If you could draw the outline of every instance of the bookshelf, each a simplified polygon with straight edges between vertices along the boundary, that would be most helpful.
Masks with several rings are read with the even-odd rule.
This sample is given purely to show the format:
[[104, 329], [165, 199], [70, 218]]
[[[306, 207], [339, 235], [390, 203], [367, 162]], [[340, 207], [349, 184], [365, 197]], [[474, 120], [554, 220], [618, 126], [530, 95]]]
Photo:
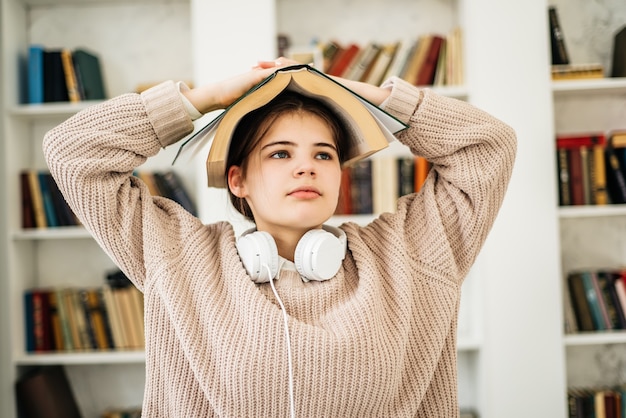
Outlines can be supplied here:
[[[193, 81], [199, 85], [250, 67], [256, 59], [274, 57], [276, 34], [286, 32], [293, 36], [294, 44], [306, 44], [313, 37], [336, 38], [361, 42], [410, 37], [432, 30], [444, 31], [458, 24], [464, 29], [467, 85], [440, 90], [444, 94], [467, 100], [502, 118], [516, 128], [520, 141], [517, 162], [508, 195], [492, 233], [466, 284], [459, 327], [459, 397], [461, 405], [476, 409], [482, 418], [536, 416], [536, 405], [544, 405], [545, 416], [565, 416], [564, 347], [561, 325], [560, 289], [552, 277], [558, 277], [558, 216], [554, 203], [555, 189], [545, 181], [554, 171], [551, 144], [553, 130], [551, 89], [548, 78], [547, 31], [528, 31], [528, 27], [544, 28], [545, 6], [542, 1], [500, 5], [487, 0], [361, 1], [357, 10], [352, 2], [287, 0], [244, 0], [214, 3], [200, 0], [165, 1], [91, 1], [81, 3], [59, 0], [0, 0], [1, 7], [2, 159], [3, 202], [17, 202], [17, 173], [22, 167], [44, 168], [39, 141], [46, 130], [80, 109], [82, 105], [20, 106], [17, 57], [22, 58], [30, 41], [72, 47], [84, 43], [103, 54], [105, 77], [110, 96], [132, 90], [137, 83], [169, 78]], [[70, 277], [78, 283], [97, 283], [112, 265], [85, 232], [78, 228], [54, 231], [19, 231], [19, 205], [7, 204], [1, 211], [2, 248], [2, 309], [0, 330], [12, 343], [0, 349], [0, 405], [7, 405], [6, 416], [15, 416], [12, 384], [21, 371], [35, 365], [65, 364], [85, 417], [94, 417], [108, 406], [134, 406], [141, 402], [143, 383], [143, 352], [26, 355], [23, 349], [21, 291], [30, 285], [64, 283]], [[190, 184], [195, 186], [202, 219], [208, 222], [224, 219], [237, 220], [226, 208], [226, 196], [205, 188], [203, 162], [194, 165], [179, 167]], [[172, 148], [152, 164], [170, 164]], [[208, 26], [206, 16], [220, 16]], [[368, 222], [368, 215], [357, 218], [357, 222]], [[223, 39], [227, 33], [229, 42], [205, 42]]]
[[[626, 224], [626, 214], [625, 205], [559, 207], [558, 214], [561, 252], [560, 257], [563, 281], [569, 271], [577, 269], [623, 267], [626, 263], [623, 250], [625, 241], [620, 231]], [[626, 97], [626, 78], [607, 78], [592, 80], [561, 81], [552, 83], [555, 132], [607, 131], [625, 128], [626, 113], [623, 104]], [[570, 57], [572, 62], [598, 62], [604, 65], [606, 74], [610, 72], [613, 35], [626, 21], [626, 8], [622, 2], [602, 1], [595, 4], [579, 1], [554, 0], [550, 2], [557, 7]], [[564, 333], [563, 337], [566, 387], [593, 387], [625, 384], [623, 364], [626, 344], [626, 330], [617, 330], [608, 332]]]
[[[36, 286], [96, 286], [104, 284], [104, 273], [116, 268], [83, 227], [68, 227], [33, 230], [21, 230], [19, 188], [16, 180], [21, 169], [45, 169], [41, 148], [41, 139], [47, 130], [94, 102], [22, 105], [24, 79], [21, 74], [29, 43], [40, 43], [49, 48], [67, 47], [71, 48], [86, 47], [100, 54], [108, 95], [113, 96], [132, 91], [141, 83], [151, 83], [166, 79], [192, 80], [190, 24], [190, 3], [186, 1], [94, 1], [84, 2], [35, 0], [2, 0], [0, 17], [2, 77], [2, 179], [3, 183], [2, 234], [2, 308], [0, 332], [11, 343], [2, 350], [0, 407], [3, 416], [16, 417], [13, 383], [26, 370], [37, 366], [64, 365], [84, 417], [96, 417], [108, 407], [133, 407], [141, 405], [144, 381], [144, 351], [65, 352], [40, 354], [27, 353], [24, 348], [24, 322], [22, 295], [24, 289]], [[142, 168], [148, 169], [168, 168], [176, 150], [172, 149]], [[173, 168], [185, 179], [187, 188], [193, 190], [194, 178], [192, 169], [181, 166]]]

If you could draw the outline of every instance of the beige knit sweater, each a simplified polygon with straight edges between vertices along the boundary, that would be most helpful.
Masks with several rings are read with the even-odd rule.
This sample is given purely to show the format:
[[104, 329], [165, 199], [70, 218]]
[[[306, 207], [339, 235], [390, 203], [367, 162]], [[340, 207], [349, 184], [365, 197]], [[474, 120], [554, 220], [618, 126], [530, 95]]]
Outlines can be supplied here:
[[[298, 417], [457, 417], [456, 329], [461, 284], [489, 232], [507, 188], [516, 149], [515, 134], [510, 127], [466, 103], [441, 96], [394, 78], [386, 84], [393, 92], [382, 107], [412, 126], [399, 136], [400, 141], [435, 164], [421, 193], [400, 198], [395, 214], [383, 214], [366, 227], [350, 223], [342, 226], [348, 237], [348, 251], [341, 269], [331, 281], [303, 283], [294, 271], [283, 271], [276, 285], [288, 312], [294, 367], [295, 408]], [[146, 186], [131, 174], [134, 168], [193, 129], [174, 83], [168, 81], [141, 94], [126, 94], [86, 109], [47, 133], [43, 147], [50, 169], [74, 211], [105, 250], [145, 296], [146, 377], [143, 411], [144, 417], [287, 417], [289, 413], [287, 352], [281, 311], [268, 285], [253, 284], [238, 257], [232, 225], [222, 222], [206, 226], [171, 200], [151, 197]]]

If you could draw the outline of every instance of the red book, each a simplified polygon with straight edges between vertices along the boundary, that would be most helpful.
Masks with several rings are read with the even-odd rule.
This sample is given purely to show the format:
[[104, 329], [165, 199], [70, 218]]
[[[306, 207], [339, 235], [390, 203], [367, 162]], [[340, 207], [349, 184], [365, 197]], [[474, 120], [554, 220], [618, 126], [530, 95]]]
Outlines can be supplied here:
[[331, 65], [328, 70], [327, 74], [341, 77], [352, 61], [358, 54], [360, 47], [356, 44], [352, 43], [343, 50], [339, 52], [340, 55], [334, 59]]
[[606, 137], [604, 133], [598, 132], [596, 133], [581, 134], [561, 135], [557, 135], [556, 139], [557, 149], [564, 148], [578, 148], [583, 146], [590, 147], [597, 145], [606, 145]]
[[571, 205], [585, 205], [583, 173], [582, 158], [579, 149], [574, 148], [572, 149], [568, 149], [568, 161], [569, 173], [570, 191]]
[[425, 60], [419, 70], [415, 85], [421, 86], [424, 85], [432, 85], [434, 81], [435, 73], [437, 67], [438, 59], [442, 44], [444, 40], [442, 36], [434, 35], [432, 39], [425, 57]]

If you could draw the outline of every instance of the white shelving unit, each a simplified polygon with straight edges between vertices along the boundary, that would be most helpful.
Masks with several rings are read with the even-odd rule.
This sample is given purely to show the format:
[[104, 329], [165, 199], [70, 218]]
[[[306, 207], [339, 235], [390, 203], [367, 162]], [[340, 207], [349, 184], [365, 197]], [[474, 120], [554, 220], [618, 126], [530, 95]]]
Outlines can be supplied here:
[[[563, 207], [558, 208], [563, 289], [566, 289], [564, 280], [569, 271], [582, 268], [599, 268], [622, 267], [626, 265], [624, 230], [626, 226], [626, 205]], [[556, 133], [568, 133], [596, 131], [608, 132], [613, 129], [626, 129], [626, 78], [607, 78], [602, 79], [564, 81], [554, 82], [552, 86], [554, 109], [554, 125]], [[604, 0], [596, 2], [553, 0], [549, 2], [557, 7], [571, 63], [598, 62], [604, 64], [607, 75], [610, 70], [613, 34], [626, 23], [626, 7], [622, 1]], [[563, 339], [566, 368], [566, 385], [584, 387], [607, 386], [626, 382], [626, 370], [623, 365], [626, 358], [626, 331], [617, 330], [610, 332], [590, 332], [564, 335]]]
[[[459, 396], [461, 405], [476, 408], [482, 418], [542, 416], [565, 417], [565, 345], [573, 344], [562, 336], [559, 276], [559, 225], [554, 184], [545, 181], [554, 174], [552, 92], [549, 77], [546, 6], [544, 2], [496, 2], [485, 0], [366, 0], [362, 1], [236, 0], [226, 2], [186, 1], [91, 1], [78, 3], [60, 0], [0, 0], [0, 24], [2, 95], [2, 198], [8, 203], [1, 213], [2, 255], [0, 333], [11, 342], [0, 349], [0, 411], [3, 416], [15, 417], [12, 383], [25, 367], [50, 364], [65, 365], [86, 418], [94, 417], [107, 406], [131, 406], [140, 403], [143, 390], [143, 352], [32, 355], [24, 353], [21, 302], [21, 291], [28, 286], [65, 283], [90, 284], [102, 281], [102, 273], [113, 265], [81, 228], [40, 231], [20, 231], [17, 174], [21, 168], [44, 168], [39, 143], [44, 132], [79, 109], [71, 105], [19, 106], [19, 66], [30, 42], [42, 42], [50, 46], [90, 46], [103, 55], [106, 82], [111, 96], [134, 89], [136, 83], [170, 78], [194, 81], [197, 85], [227, 77], [275, 54], [276, 34], [288, 32], [299, 45], [319, 37], [358, 41], [406, 39], [428, 31], [445, 31], [458, 24], [463, 28], [467, 85], [440, 90], [443, 94], [465, 99], [505, 120], [517, 130], [519, 142], [515, 171], [500, 216], [465, 287], [459, 330]], [[179, 168], [195, 190], [202, 220], [237, 219], [226, 209], [226, 195], [204, 187], [204, 163]], [[169, 164], [174, 147], [153, 164]]]

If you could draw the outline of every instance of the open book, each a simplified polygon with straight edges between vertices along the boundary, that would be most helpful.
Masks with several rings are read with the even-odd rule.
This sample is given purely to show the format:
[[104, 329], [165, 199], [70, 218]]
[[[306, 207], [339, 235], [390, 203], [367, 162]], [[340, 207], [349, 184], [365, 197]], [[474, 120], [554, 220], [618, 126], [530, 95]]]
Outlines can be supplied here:
[[395, 139], [394, 134], [406, 129], [407, 125], [328, 76], [308, 65], [297, 65], [279, 69], [248, 91], [207, 124], [196, 131], [182, 143], [174, 160], [189, 149], [195, 149], [194, 154], [212, 140], [206, 163], [209, 187], [226, 187], [225, 174], [227, 155], [233, 134], [239, 122], [246, 114], [267, 104], [280, 93], [285, 90], [291, 90], [322, 101], [334, 110], [346, 126], [351, 142], [344, 166], [366, 157], [386, 147]]

